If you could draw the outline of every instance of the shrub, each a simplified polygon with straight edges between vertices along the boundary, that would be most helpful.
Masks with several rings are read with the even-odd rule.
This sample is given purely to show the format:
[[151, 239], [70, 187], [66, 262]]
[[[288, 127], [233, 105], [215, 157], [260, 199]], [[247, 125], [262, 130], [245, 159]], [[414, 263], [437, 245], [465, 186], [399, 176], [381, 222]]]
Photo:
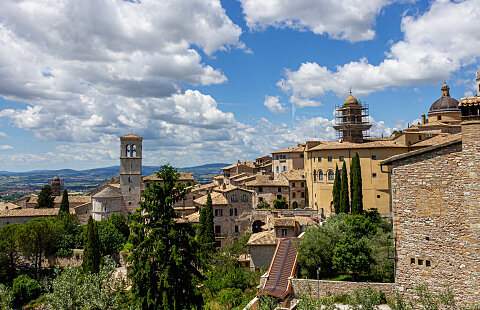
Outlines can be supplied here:
[[288, 205], [284, 198], [280, 199], [275, 199], [273, 202], [275, 210], [276, 209], [287, 209], [288, 207]]
[[26, 275], [21, 275], [14, 279], [12, 288], [12, 292], [14, 300], [14, 308], [18, 308], [34, 299], [38, 297], [41, 292], [41, 287], [36, 280], [32, 279]]
[[0, 309], [5, 310], [10, 310], [12, 309], [13, 295], [11, 289], [10, 289], [6, 286], [2, 284], [0, 284]]
[[267, 202], [263, 201], [261, 203], [260, 201], [257, 205], [257, 208], [262, 209], [270, 208], [270, 206]]
[[349, 299], [350, 309], [353, 310], [379, 310], [378, 304], [379, 305], [386, 301], [385, 294], [382, 292], [378, 292], [369, 286], [361, 289], [355, 290], [352, 298]]

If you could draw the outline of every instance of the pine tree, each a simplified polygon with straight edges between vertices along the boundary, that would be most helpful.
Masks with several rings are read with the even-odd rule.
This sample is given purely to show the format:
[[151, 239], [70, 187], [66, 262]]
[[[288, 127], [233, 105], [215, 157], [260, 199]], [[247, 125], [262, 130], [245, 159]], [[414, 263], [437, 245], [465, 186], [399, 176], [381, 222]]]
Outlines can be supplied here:
[[162, 185], [151, 182], [142, 195], [143, 199], [140, 203], [140, 207], [131, 217], [130, 227], [132, 232], [130, 239], [134, 247], [129, 257], [129, 276], [132, 281], [132, 287], [131, 291], [134, 303], [140, 309], [164, 309], [179, 310], [196, 308], [201, 309], [203, 302], [202, 293], [197, 289], [201, 275], [199, 271], [202, 267], [198, 252], [198, 244], [193, 226], [189, 223], [183, 223], [175, 220], [176, 214], [172, 206], [184, 198], [187, 192], [186, 187], [178, 182], [179, 175], [174, 168], [169, 165], [165, 165], [157, 172], [157, 176], [164, 181]]
[[64, 213], [69, 214], [69, 206], [68, 193], [67, 189], [64, 189], [62, 196], [62, 200], [61, 201], [59, 213], [63, 212]]
[[52, 189], [50, 185], [46, 185], [44, 186], [43, 186], [38, 196], [37, 204], [36, 204], [35, 208], [53, 208], [54, 206], [54, 197], [51, 195], [53, 194]]
[[333, 187], [332, 193], [333, 197], [333, 202], [335, 213], [335, 214], [339, 214], [341, 212], [340, 209], [340, 204], [341, 184], [341, 176], [338, 167], [338, 165], [336, 165], [335, 173], [335, 177]]
[[98, 228], [91, 215], [87, 223], [86, 234], [84, 244], [83, 262], [82, 265], [84, 272], [98, 273], [100, 268], [101, 253], [100, 238], [99, 240]]
[[348, 184], [348, 180], [346, 164], [347, 163], [343, 162], [342, 171], [341, 184], [340, 205], [340, 212], [348, 214], [350, 213], [349, 196]]
[[351, 164], [350, 173], [350, 179], [351, 201], [351, 210], [352, 214], [359, 214], [357, 215], [363, 214], [363, 200], [362, 185], [362, 181], [360, 161], [358, 153], [356, 153], [352, 160]]
[[207, 196], [206, 206], [201, 209], [199, 220], [197, 235], [197, 239], [201, 247], [202, 251], [202, 258], [207, 259], [215, 250], [215, 236], [214, 231], [213, 210], [211, 197], [210, 192]]

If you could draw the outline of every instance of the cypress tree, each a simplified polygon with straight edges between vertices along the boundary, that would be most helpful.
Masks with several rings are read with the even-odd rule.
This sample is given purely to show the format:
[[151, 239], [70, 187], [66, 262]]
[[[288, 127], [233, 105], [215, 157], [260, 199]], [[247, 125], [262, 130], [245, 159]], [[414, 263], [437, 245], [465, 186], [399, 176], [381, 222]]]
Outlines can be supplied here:
[[339, 172], [338, 165], [336, 165], [335, 173], [335, 177], [333, 187], [332, 193], [333, 197], [333, 202], [335, 213], [335, 214], [339, 214], [341, 212], [340, 209], [340, 203], [341, 183], [341, 176]]
[[84, 244], [83, 262], [82, 265], [84, 272], [98, 273], [99, 271], [101, 256], [100, 252], [101, 250], [99, 236], [98, 232], [98, 228], [96, 224], [93, 220], [92, 216], [90, 216], [87, 225], [86, 234]]
[[69, 214], [69, 206], [68, 193], [67, 189], [64, 189], [62, 196], [62, 200], [61, 201], [59, 213], [63, 212], [64, 213]]
[[199, 220], [198, 231], [197, 239], [202, 249], [203, 258], [208, 258], [215, 250], [215, 236], [214, 232], [213, 209], [212, 202], [210, 192], [207, 196], [206, 206], [201, 209]]
[[340, 205], [340, 212], [348, 214], [350, 213], [349, 196], [348, 184], [348, 180], [346, 164], [347, 163], [343, 162], [342, 171], [341, 184]]
[[50, 185], [46, 185], [44, 186], [43, 186], [38, 196], [37, 204], [36, 204], [35, 208], [53, 208], [54, 206], [54, 197], [51, 195], [53, 194], [52, 189]]
[[350, 171], [351, 203], [352, 214], [359, 214], [357, 215], [363, 214], [363, 200], [362, 185], [362, 181], [360, 161], [358, 153], [356, 153], [352, 160], [351, 165]]

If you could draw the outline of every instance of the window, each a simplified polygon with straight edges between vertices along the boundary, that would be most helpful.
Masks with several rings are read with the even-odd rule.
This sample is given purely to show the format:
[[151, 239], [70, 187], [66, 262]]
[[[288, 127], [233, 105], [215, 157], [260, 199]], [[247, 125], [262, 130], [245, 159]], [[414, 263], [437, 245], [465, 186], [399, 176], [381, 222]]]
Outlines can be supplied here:
[[259, 187], [258, 190], [259, 192], [263, 192], [263, 187]]
[[332, 156], [328, 156], [328, 162], [332, 162], [332, 158], [333, 160]]
[[314, 182], [318, 181], [317, 180], [317, 177], [316, 170], [314, 170], [313, 173]]
[[131, 155], [130, 150], [130, 145], [127, 144], [126, 147], [126, 157], [130, 157], [130, 153]]
[[319, 181], [323, 181], [324, 177], [323, 172], [323, 170], [319, 170], [318, 173], [318, 179]]
[[281, 195], [277, 195], [277, 199], [282, 199], [283, 196]]
[[340, 162], [344, 162], [344, 156], [340, 156], [339, 159]]
[[136, 144], [132, 145], [132, 157], [136, 157], [137, 156], [136, 145], [134, 145]]
[[281, 236], [283, 237], [287, 237], [287, 229], [281, 229]]
[[282, 171], [286, 171], [286, 166], [282, 166]]
[[411, 264], [415, 264], [415, 258], [410, 258], [410, 262]]
[[278, 186], [278, 192], [281, 192], [282, 191], [280, 186], [279, 188]]
[[248, 196], [245, 194], [243, 194], [241, 199], [243, 203], [244, 202], [248, 202]]
[[232, 208], [234, 209], [230, 209], [230, 216], [237, 216], [237, 208]]
[[238, 201], [238, 197], [236, 195], [232, 195], [231, 197], [231, 201], [233, 202], [237, 202]]
[[263, 197], [260, 197], [258, 198], [259, 202], [263, 202]]
[[372, 155], [371, 158], [372, 160], [376, 160], [376, 158], [377, 160], [376, 155]]
[[292, 198], [295, 198], [296, 197], [296, 193], [294, 193], [296, 192], [292, 193]]
[[305, 192], [301, 192], [301, 198], [305, 198]]
[[304, 183], [302, 181], [301, 183], [301, 187], [304, 187]]
[[276, 172], [279, 172], [279, 166], [276, 167]]
[[304, 154], [300, 154], [300, 158], [304, 158]]
[[215, 216], [219, 216], [218, 217], [223, 215], [223, 210], [221, 209], [215, 209]]
[[129, 183], [132, 183], [133, 181], [132, 177], [129, 177], [128, 180]]
[[221, 234], [221, 227], [222, 226], [219, 225], [215, 226], [215, 234]]
[[372, 175], [373, 178], [376, 178], [377, 176], [376, 172], [375, 174], [374, 172]]
[[295, 182], [292, 182], [292, 187], [295, 188]]
[[419, 259], [418, 260], [418, 265], [423, 265], [423, 260]]
[[239, 233], [239, 226], [237, 225], [234, 226], [234, 231], [235, 233]]
[[335, 177], [334, 174], [335, 173], [331, 170], [329, 170], [327, 174], [328, 179], [329, 181], [333, 181]]
[[131, 205], [131, 202], [129, 202], [129, 205]]
[[377, 198], [380, 198], [380, 195], [377, 195]]
[[129, 186], [129, 191], [130, 193], [131, 189]]
[[315, 157], [313, 157], [313, 162], [315, 162]]
[[442, 119], [441, 116], [437, 116], [437, 120], [441, 120]]
[[431, 262], [428, 260], [425, 261], [427, 267], [430, 267], [431, 266]]
[[322, 162], [322, 158], [320, 157], [318, 157], [318, 162]]

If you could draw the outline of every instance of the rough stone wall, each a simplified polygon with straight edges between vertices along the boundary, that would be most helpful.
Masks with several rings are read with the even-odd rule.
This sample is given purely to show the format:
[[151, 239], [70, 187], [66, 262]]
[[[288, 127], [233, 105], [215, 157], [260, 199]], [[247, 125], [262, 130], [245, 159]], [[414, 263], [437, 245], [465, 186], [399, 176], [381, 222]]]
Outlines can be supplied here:
[[260, 269], [264, 266], [268, 269], [269, 267], [274, 254], [275, 253], [276, 245], [251, 245], [249, 246], [251, 257], [253, 264], [252, 268], [256, 269]]
[[[292, 278], [292, 288], [294, 296], [297, 298], [304, 295], [314, 298], [323, 297], [333, 295], [333, 296], [350, 295], [357, 289], [369, 286], [375, 290], [384, 292], [387, 297], [394, 297], [395, 291], [395, 283], [377, 283], [355, 282], [333, 281], [329, 281], [321, 280], [319, 281], [311, 279], [302, 279]], [[319, 286], [319, 294], [317, 289]]]
[[396, 284], [398, 290], [408, 295], [416, 285], [427, 283], [432, 291], [442, 291], [447, 284], [452, 289], [460, 304], [470, 304], [480, 302], [480, 289], [479, 212], [480, 201], [478, 172], [480, 159], [480, 147], [478, 140], [462, 150], [462, 144], [458, 143], [417, 155], [394, 162], [392, 178], [394, 213], [394, 225], [396, 240], [397, 261]]
[[117, 198], [97, 198], [93, 197], [92, 200], [93, 219], [97, 221], [101, 221], [103, 219], [109, 219], [112, 213], [121, 213], [123, 209], [124, 205], [123, 199], [119, 197]]
[[[277, 200], [277, 195], [281, 195], [286, 201], [288, 205], [289, 203], [289, 187], [287, 186], [262, 186], [262, 192], [259, 191], [259, 187], [250, 187], [249, 189], [255, 190], [255, 201], [254, 203], [255, 209], [261, 201], [260, 200], [266, 202], [270, 205], [269, 206], [273, 208], [273, 202], [276, 198]], [[281, 191], [279, 193], [278, 189], [280, 187]]]

